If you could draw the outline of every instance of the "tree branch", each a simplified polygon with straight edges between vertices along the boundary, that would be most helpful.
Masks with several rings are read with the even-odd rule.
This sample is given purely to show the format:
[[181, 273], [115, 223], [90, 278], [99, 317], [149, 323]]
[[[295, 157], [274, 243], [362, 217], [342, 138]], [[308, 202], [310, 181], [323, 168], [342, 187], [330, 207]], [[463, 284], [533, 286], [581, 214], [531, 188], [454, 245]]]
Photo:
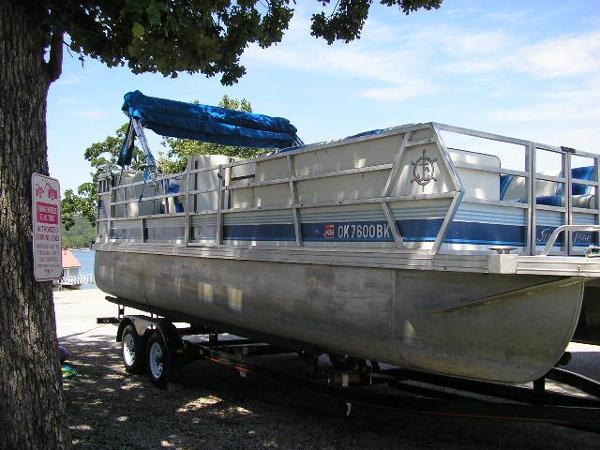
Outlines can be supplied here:
[[56, 81], [61, 75], [62, 71], [63, 55], [63, 42], [64, 32], [54, 31], [52, 34], [49, 60], [47, 64], [48, 73], [49, 77], [49, 83]]

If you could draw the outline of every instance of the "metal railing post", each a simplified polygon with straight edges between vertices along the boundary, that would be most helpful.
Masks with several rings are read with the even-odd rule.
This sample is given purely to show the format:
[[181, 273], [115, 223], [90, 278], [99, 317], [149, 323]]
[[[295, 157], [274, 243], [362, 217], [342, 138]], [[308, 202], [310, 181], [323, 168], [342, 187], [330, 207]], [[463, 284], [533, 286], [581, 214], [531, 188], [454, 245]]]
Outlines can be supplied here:
[[115, 188], [111, 186], [108, 197], [109, 203], [108, 208], [107, 219], [107, 232], [106, 243], [110, 242], [111, 236], [112, 219], [114, 215], [113, 212], [113, 197], [117, 195], [116, 194]]
[[450, 226], [461, 204], [465, 191], [462, 181], [458, 174], [449, 152], [441, 135], [438, 124], [432, 124], [433, 136], [438, 148], [442, 162], [448, 172], [455, 191], [453, 195], [452, 201], [441, 225], [431, 250], [431, 255], [436, 255], [439, 251], [443, 244]]
[[218, 191], [217, 203], [216, 238], [216, 245], [223, 245], [223, 219], [222, 215], [223, 205], [222, 206], [223, 198], [223, 193], [224, 183], [222, 171], [223, 167], [220, 164], [218, 167], [218, 176], [217, 174], [219, 188]]
[[[564, 189], [563, 188], [564, 196], [565, 218], [565, 225], [573, 225], [572, 206], [572, 184], [571, 161], [571, 154], [568, 152], [563, 152], [563, 166], [565, 182]], [[567, 229], [564, 242], [564, 251], [566, 256], [568, 256], [572, 253], [573, 239], [573, 235], [571, 231]]]
[[[598, 212], [596, 215], [596, 224], [600, 225], [600, 157], [596, 156], [593, 158], [594, 162], [594, 172], [595, 180], [597, 184], [592, 191], [595, 195], [594, 207]], [[596, 236], [597, 241], [597, 245], [600, 245], [600, 231]]]
[[190, 193], [189, 195], [190, 190], [189, 186], [190, 180], [190, 176], [189, 172], [191, 161], [191, 156], [186, 166], [184, 177], [185, 181], [185, 187], [184, 194], [185, 192], [184, 214], [184, 245], [187, 246], [190, 240], [191, 226], [191, 215], [189, 210], [190, 200]]
[[297, 206], [298, 200], [296, 186], [294, 181], [295, 171], [293, 156], [288, 155], [286, 156], [287, 160], [289, 181], [289, 188], [290, 202], [292, 206], [292, 210], [294, 225], [295, 236], [296, 246], [303, 246], [303, 239], [301, 225], [300, 214], [299, 210]]
[[535, 255], [537, 247], [537, 236], [536, 213], [536, 146], [532, 143], [528, 143], [526, 147], [526, 170], [528, 173], [527, 193], [528, 207], [528, 216], [527, 220], [528, 224], [527, 230], [528, 252], [529, 255]]

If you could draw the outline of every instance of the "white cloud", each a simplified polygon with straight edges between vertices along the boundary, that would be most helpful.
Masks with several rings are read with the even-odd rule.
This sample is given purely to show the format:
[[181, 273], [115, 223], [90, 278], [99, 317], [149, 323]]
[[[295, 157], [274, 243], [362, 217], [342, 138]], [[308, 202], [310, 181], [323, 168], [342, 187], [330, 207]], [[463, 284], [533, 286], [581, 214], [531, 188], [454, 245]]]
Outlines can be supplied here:
[[288, 45], [284, 44], [266, 49], [261, 49], [257, 46], [252, 46], [246, 51], [244, 56], [251, 62], [276, 66], [282, 66], [294, 69], [329, 74], [333, 76], [350, 76], [360, 78], [394, 83], [399, 81], [416, 67], [421, 67], [418, 56], [409, 50], [398, 50], [392, 51], [374, 49], [361, 40], [350, 44], [336, 45], [329, 46], [321, 41], [314, 40], [300, 45]]
[[[496, 49], [490, 48], [490, 52], [483, 58], [479, 57], [473, 58], [469, 55], [454, 62], [448, 63], [443, 66], [444, 71], [452, 73], [472, 74], [477, 73], [486, 73], [500, 71], [523, 72], [538, 78], [552, 78], [577, 76], [600, 72], [600, 32], [591, 32], [578, 35], [568, 35], [542, 41], [536, 44], [506, 48], [506, 53], [496, 42]], [[465, 55], [463, 50], [459, 55]]]
[[444, 43], [447, 52], [457, 55], [488, 54], [500, 51], [507, 47], [512, 40], [503, 32], [458, 32], [450, 30], [445, 36]]
[[78, 114], [82, 117], [93, 120], [100, 120], [104, 119], [108, 117], [108, 115], [105, 111], [97, 110], [83, 110], [78, 112]]
[[[382, 82], [390, 84], [390, 89], [397, 91], [408, 88], [412, 89], [411, 97], [419, 95], [426, 95], [431, 92], [428, 88], [435, 84], [431, 82], [423, 83], [421, 80], [422, 76], [420, 72], [424, 69], [422, 60], [417, 53], [410, 50], [385, 51], [371, 48], [362, 41], [351, 44], [328, 46], [318, 41], [303, 46], [283, 45], [265, 50], [253, 47], [247, 50], [245, 56], [250, 62], [265, 65], [282, 66], [298, 70], [321, 73], [334, 77], [349, 77], [373, 81], [379, 84]], [[367, 98], [380, 99], [379, 94], [368, 91], [365, 95]], [[393, 96], [398, 100], [402, 97], [397, 93]]]
[[433, 95], [440, 92], [440, 88], [425, 82], [414, 81], [412, 82], [403, 84], [398, 86], [368, 89], [361, 92], [361, 96], [365, 98], [378, 101], [398, 103], [407, 100], [407, 99], [420, 97], [424, 95]]
[[514, 44], [514, 38], [503, 31], [467, 31], [449, 26], [440, 26], [433, 28], [427, 28], [412, 32], [403, 32], [403, 44], [411, 48], [423, 50], [429, 53], [437, 52], [442, 50], [450, 57], [478, 55], [488, 55], [493, 52], [498, 52]]
[[541, 22], [553, 20], [561, 20], [564, 15], [572, 11], [572, 7], [566, 4], [561, 6], [555, 5], [541, 9], [528, 8], [517, 10], [510, 10], [490, 12], [484, 14], [484, 17], [489, 20], [499, 23], [509, 25], [521, 25], [523, 24], [530, 25]]
[[[505, 85], [506, 97], [513, 95], [510, 91], [515, 88], [515, 76], [525, 76], [522, 86], [530, 86], [532, 81], [541, 81], [532, 89], [523, 88], [517, 103], [529, 102], [527, 106], [488, 114], [501, 121], [505, 113], [514, 120], [533, 121], [548, 117], [554, 119], [565, 112], [574, 117], [583, 115], [582, 110], [595, 110], [596, 106], [577, 93], [581, 79], [574, 82], [572, 92], [562, 94], [556, 93], [553, 98], [539, 96], [539, 92], [546, 92], [555, 86], [544, 87], [544, 79], [563, 78], [567, 80], [575, 76], [600, 74], [600, 31], [560, 36], [534, 42], [524, 42], [519, 34], [509, 33], [510, 28], [468, 30], [447, 25], [416, 29], [409, 24], [396, 27], [370, 19], [361, 39], [353, 43], [328, 45], [322, 40], [307, 37], [310, 21], [309, 17], [297, 15], [293, 20], [289, 31], [281, 44], [265, 51], [253, 45], [244, 56], [244, 62], [322, 74], [338, 79], [353, 78], [373, 84], [354, 93], [360, 97], [379, 102], [403, 102], [414, 98], [437, 95], [450, 91], [457, 92], [466, 85], [487, 91], [485, 95], [491, 98], [498, 85], [492, 78]], [[487, 19], [507, 22], [516, 22], [531, 14], [529, 10], [495, 13]], [[484, 79], [475, 79], [472, 75], [486, 74]], [[462, 75], [459, 80], [448, 75]], [[531, 100], [537, 94], [537, 101]]]
[[440, 60], [467, 58], [477, 67], [447, 67], [446, 71], [482, 71], [484, 64], [487, 72], [497, 70], [498, 62], [486, 60], [479, 61], [472, 58], [499, 52], [510, 46], [513, 38], [501, 31], [484, 31], [468, 32], [445, 26], [432, 29], [411, 30], [409, 26], [394, 27], [373, 19], [368, 21], [361, 39], [349, 44], [336, 44], [329, 46], [324, 41], [306, 37], [310, 24], [310, 18], [296, 15], [293, 20], [283, 42], [277, 46], [264, 50], [256, 46], [249, 47], [244, 56], [244, 62], [325, 74], [332, 77], [355, 78], [370, 81], [377, 85], [359, 92], [361, 97], [377, 101], [398, 102], [417, 97], [435, 95], [445, 91], [436, 79], [440, 68]]
[[533, 75], [543, 78], [583, 75], [600, 71], [600, 32], [593, 32], [574, 36], [565, 36], [549, 40], [524, 48], [520, 53], [517, 64], [522, 64], [521, 69], [527, 71]]
[[522, 129], [521, 135], [546, 143], [569, 146], [595, 152], [600, 152], [600, 129], [597, 124], [600, 123], [600, 78], [596, 78], [581, 86], [541, 94], [538, 98], [520, 107], [496, 110], [487, 114], [487, 118], [495, 122], [500, 122], [510, 125], [511, 129], [517, 130]]
[[445, 72], [459, 74], [481, 74], [501, 71], [507, 68], [511, 68], [513, 64], [513, 58], [509, 56], [499, 56], [495, 57], [491, 57], [480, 59], [475, 58], [473, 59], [466, 59], [456, 62], [446, 64], [440, 67]]
[[515, 23], [520, 23], [524, 21], [531, 20], [534, 12], [530, 9], [522, 9], [524, 10], [519, 10], [499, 11], [491, 13], [486, 14], [485, 17], [489, 19], [502, 22]]
[[291, 50], [280, 48], [252, 56], [256, 61], [275, 63], [294, 69], [321, 73], [332, 76], [343, 77], [350, 77], [372, 81], [378, 84], [386, 83], [390, 86], [367, 89], [360, 93], [362, 97], [378, 101], [399, 102], [411, 98], [439, 93], [442, 89], [432, 81], [424, 80], [422, 75], [423, 67], [417, 55], [411, 52], [395, 52], [373, 51], [356, 46], [316, 48], [304, 50], [297, 49]]
[[365, 26], [361, 34], [361, 39], [368, 41], [373, 41], [381, 43], [387, 43], [396, 42], [402, 39], [402, 29], [398, 26], [392, 26], [386, 23], [373, 18], [370, 18], [365, 24]]
[[590, 84], [571, 89], [567, 89], [549, 92], [541, 95], [537, 101], [523, 107], [500, 110], [490, 113], [491, 117], [499, 120], [522, 121], [537, 121], [542, 120], [555, 121], [592, 120], [600, 124], [600, 80], [594, 80]]

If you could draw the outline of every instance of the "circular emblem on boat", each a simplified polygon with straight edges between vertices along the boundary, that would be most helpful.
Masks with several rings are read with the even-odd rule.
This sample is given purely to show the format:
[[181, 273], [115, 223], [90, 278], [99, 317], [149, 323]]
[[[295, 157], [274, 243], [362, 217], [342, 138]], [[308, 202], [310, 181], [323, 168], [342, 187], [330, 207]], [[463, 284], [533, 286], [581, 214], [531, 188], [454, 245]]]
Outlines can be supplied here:
[[434, 163], [438, 160], [430, 158], [426, 155], [426, 151], [424, 148], [423, 151], [422, 156], [415, 161], [411, 163], [413, 167], [413, 178], [411, 179], [411, 183], [415, 182], [416, 183], [424, 188], [428, 184], [432, 181], [438, 181], [435, 177], [435, 172]]

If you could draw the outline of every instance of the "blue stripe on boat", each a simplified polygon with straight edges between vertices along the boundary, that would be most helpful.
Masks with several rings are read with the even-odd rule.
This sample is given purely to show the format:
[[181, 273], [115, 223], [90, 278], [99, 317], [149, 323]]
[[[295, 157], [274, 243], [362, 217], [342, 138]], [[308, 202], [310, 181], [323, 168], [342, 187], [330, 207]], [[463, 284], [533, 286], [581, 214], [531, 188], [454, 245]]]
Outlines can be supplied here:
[[[351, 222], [335, 222], [305, 223], [301, 224], [303, 240], [309, 242], [393, 242], [393, 235], [386, 221], [353, 221]], [[497, 245], [525, 246], [526, 226], [472, 222], [453, 221], [450, 226], [444, 243], [452, 244]], [[233, 240], [276, 241], [294, 241], [295, 237], [293, 224], [255, 224], [253, 225], [225, 225], [224, 230], [224, 239]], [[434, 242], [442, 224], [443, 219], [408, 219], [396, 221], [400, 232], [406, 242]], [[593, 233], [574, 233], [574, 246], [586, 246], [597, 241]], [[556, 227], [537, 225], [537, 245], [544, 245]], [[559, 247], [563, 245], [563, 236], [561, 235], [555, 244]]]
[[254, 224], [252, 225], [225, 225], [223, 228], [223, 239], [230, 240], [251, 240], [274, 241], [294, 241], [295, 237], [294, 224]]

